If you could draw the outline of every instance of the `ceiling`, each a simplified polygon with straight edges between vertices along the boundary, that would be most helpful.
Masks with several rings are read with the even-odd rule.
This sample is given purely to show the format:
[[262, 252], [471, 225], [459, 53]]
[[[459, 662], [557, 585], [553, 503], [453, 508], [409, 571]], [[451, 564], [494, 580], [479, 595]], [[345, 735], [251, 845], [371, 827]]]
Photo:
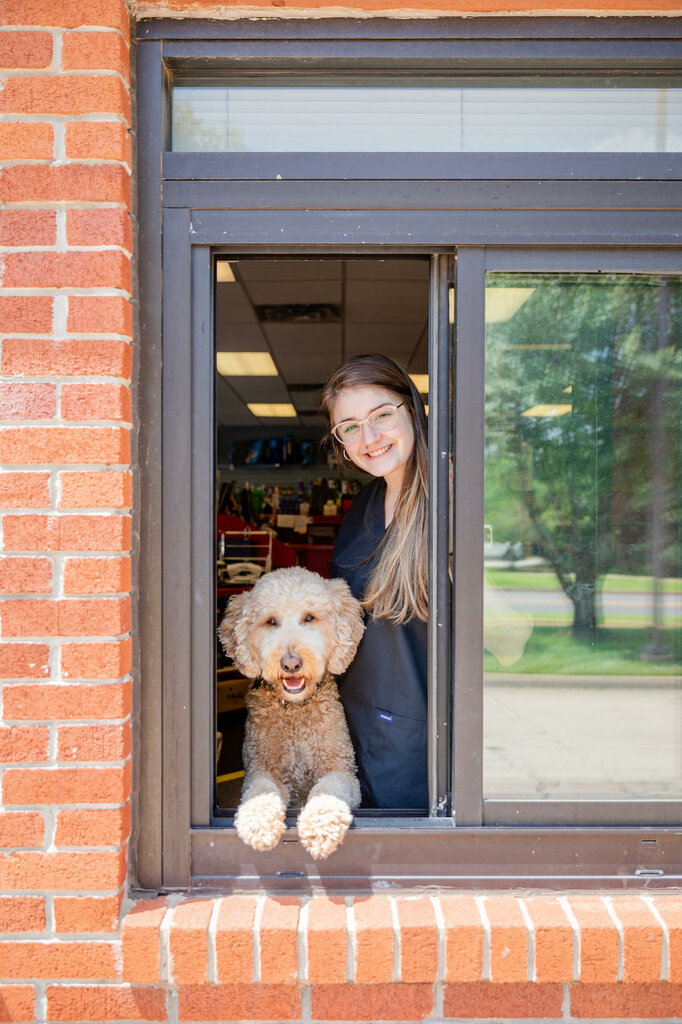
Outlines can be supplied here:
[[[384, 259], [258, 259], [228, 260], [235, 281], [216, 283], [216, 349], [220, 352], [270, 352], [279, 375], [275, 376], [216, 376], [216, 413], [218, 424], [240, 432], [240, 428], [318, 426], [316, 410], [322, 385], [337, 365], [357, 354], [383, 353], [401, 362], [412, 373], [428, 372], [428, 313], [429, 259], [388, 258]], [[298, 414], [293, 418], [256, 418], [247, 407], [247, 403], [292, 403]], [[259, 315], [258, 307], [277, 307]]]

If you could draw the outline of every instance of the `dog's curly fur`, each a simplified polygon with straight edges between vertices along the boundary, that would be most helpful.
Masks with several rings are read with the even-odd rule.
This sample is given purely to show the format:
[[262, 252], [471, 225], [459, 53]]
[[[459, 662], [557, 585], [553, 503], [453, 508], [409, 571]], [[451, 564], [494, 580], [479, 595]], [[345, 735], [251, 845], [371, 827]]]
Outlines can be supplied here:
[[341, 843], [352, 820], [351, 809], [361, 802], [354, 754], [333, 674], [342, 673], [351, 662], [364, 631], [362, 608], [342, 579], [328, 580], [299, 567], [277, 570], [262, 577], [251, 590], [231, 599], [218, 632], [225, 650], [245, 676], [262, 682], [249, 690], [246, 701], [248, 712], [243, 753], [246, 775], [235, 823], [240, 838], [257, 850], [272, 850], [284, 831], [287, 806], [302, 806], [297, 823], [300, 840], [314, 859], [326, 858]]

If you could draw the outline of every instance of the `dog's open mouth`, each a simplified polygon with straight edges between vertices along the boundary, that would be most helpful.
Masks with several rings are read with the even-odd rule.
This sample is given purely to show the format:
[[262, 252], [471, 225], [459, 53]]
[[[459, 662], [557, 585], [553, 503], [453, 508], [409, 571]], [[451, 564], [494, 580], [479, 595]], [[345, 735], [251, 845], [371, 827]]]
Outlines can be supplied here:
[[282, 677], [282, 685], [287, 692], [292, 694], [299, 693], [305, 688], [306, 682], [305, 677], [297, 676], [290, 677]]

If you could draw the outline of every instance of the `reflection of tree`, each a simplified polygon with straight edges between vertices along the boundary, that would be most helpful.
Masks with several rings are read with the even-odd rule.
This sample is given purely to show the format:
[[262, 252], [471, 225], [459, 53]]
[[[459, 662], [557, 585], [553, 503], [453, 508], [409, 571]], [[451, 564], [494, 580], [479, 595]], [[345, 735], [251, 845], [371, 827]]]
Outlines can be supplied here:
[[[542, 275], [522, 280], [519, 275], [494, 275], [494, 287], [535, 287], [532, 295], [509, 321], [487, 325], [487, 430], [488, 458], [500, 457], [510, 470], [509, 490], [516, 492], [533, 529], [535, 549], [547, 559], [574, 608], [573, 634], [593, 639], [597, 622], [598, 581], [608, 570], [651, 572], [651, 543], [648, 530], [653, 498], [650, 447], [655, 414], [663, 415], [654, 398], [659, 380], [680, 381], [680, 345], [671, 328], [668, 337], [660, 341], [660, 301], [668, 303], [667, 323], [680, 330], [680, 285], [662, 289], [658, 278], [598, 275]], [[657, 544], [663, 554], [660, 565], [676, 573], [679, 512], [675, 463], [680, 451], [674, 413], [679, 414], [679, 401], [666, 403], [665, 422], [656, 427], [672, 437], [665, 454], [666, 499]], [[571, 407], [562, 415], [522, 415], [539, 405]]]
[[196, 109], [197, 100], [193, 98], [183, 100], [176, 97], [174, 101], [173, 121], [174, 129], [173, 148], [177, 151], [215, 152], [242, 151], [246, 149], [240, 130], [229, 122], [226, 105], [224, 124], [209, 123], [205, 114], [197, 114]]

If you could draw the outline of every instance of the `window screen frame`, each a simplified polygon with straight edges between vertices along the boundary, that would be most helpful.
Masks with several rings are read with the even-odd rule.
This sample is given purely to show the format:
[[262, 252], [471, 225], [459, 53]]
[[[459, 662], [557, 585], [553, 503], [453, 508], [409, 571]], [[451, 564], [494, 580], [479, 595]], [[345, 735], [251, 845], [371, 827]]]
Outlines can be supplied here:
[[[633, 801], [634, 816], [624, 815], [621, 801], [485, 801], [469, 775], [481, 777], [482, 581], [483, 422], [484, 292], [486, 270], [618, 269], [632, 273], [682, 270], [680, 239], [670, 214], [679, 207], [682, 154], [633, 154], [623, 178], [624, 154], [193, 154], [168, 153], [168, 87], [174, 73], [207, 68], [291, 68], [401, 68], [409, 75], [455, 64], [490, 75], [531, 68], [535, 72], [680, 74], [680, 19], [489, 19], [355, 22], [332, 19], [321, 22], [139, 22], [137, 47], [140, 340], [138, 526], [140, 532], [137, 667], [138, 738], [135, 873], [140, 888], [221, 890], [263, 885], [297, 888], [317, 877], [332, 887], [426, 884], [552, 886], [679, 884], [682, 877], [681, 801]], [[305, 863], [294, 834], [285, 837], [276, 855], [254, 855], [230, 828], [211, 820], [205, 773], [188, 769], [206, 742], [206, 721], [212, 720], [210, 687], [202, 684], [215, 634], [212, 622], [213, 541], [186, 526], [201, 521], [214, 488], [206, 459], [195, 457], [210, 440], [213, 369], [211, 270], [214, 254], [326, 255], [430, 254], [439, 285], [432, 289], [431, 317], [440, 317], [457, 250], [456, 351], [433, 350], [440, 367], [432, 383], [442, 405], [452, 358], [456, 393], [452, 443], [457, 467], [454, 517], [455, 565], [452, 621], [435, 630], [431, 672], [443, 670], [443, 640], [451, 627], [454, 646], [453, 788], [456, 817], [360, 821], [330, 865]], [[432, 505], [432, 574], [443, 561], [443, 468]], [[431, 745], [432, 778], [442, 778], [450, 744]], [[432, 708], [432, 731], [443, 713], [443, 696]]]

